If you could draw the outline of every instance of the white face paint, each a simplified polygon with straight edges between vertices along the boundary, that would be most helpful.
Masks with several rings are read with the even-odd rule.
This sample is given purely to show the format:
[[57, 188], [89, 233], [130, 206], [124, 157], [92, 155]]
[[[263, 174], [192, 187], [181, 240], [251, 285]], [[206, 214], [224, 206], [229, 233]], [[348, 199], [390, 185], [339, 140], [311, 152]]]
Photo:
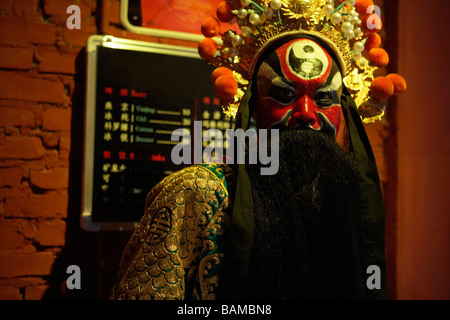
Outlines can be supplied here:
[[327, 51], [318, 43], [309, 39], [302, 38], [291, 40], [278, 48], [263, 62], [257, 74], [258, 94], [254, 116], [258, 126], [262, 128], [269, 128], [275, 125], [285, 128], [309, 127], [315, 130], [325, 130], [337, 132], [339, 127], [341, 114], [340, 97], [342, 90], [342, 76], [336, 63]]
[[291, 44], [287, 51], [286, 59], [286, 63], [292, 73], [305, 80], [310, 80], [318, 78], [324, 75], [329, 66], [329, 61], [326, 52], [314, 41], [307, 39], [301, 39]]
[[340, 91], [341, 88], [342, 90], [342, 85], [343, 85], [342, 81], [342, 77], [340, 72], [336, 72], [336, 73], [333, 78], [330, 85], [330, 88], [335, 90], [336, 91]]

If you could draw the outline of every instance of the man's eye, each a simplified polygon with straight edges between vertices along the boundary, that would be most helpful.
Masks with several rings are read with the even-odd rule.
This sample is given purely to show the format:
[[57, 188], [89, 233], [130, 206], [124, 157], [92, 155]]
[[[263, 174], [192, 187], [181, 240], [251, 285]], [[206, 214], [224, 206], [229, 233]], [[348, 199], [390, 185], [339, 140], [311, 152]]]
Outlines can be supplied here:
[[333, 96], [331, 93], [327, 92], [317, 92], [315, 96], [315, 100], [322, 106], [328, 106], [332, 105], [333, 101]]
[[294, 99], [295, 95], [294, 91], [292, 89], [286, 88], [278, 88], [275, 92], [274, 97], [276, 100], [282, 103], [288, 103], [292, 101]]

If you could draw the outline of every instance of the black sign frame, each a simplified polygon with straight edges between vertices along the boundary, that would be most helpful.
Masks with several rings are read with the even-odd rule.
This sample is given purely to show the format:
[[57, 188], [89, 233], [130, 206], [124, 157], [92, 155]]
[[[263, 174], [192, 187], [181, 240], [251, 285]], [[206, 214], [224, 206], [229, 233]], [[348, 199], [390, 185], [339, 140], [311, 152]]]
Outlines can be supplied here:
[[[93, 35], [88, 39], [84, 145], [81, 227], [87, 231], [122, 231], [133, 230], [144, 212], [145, 196], [156, 183], [165, 176], [186, 166], [169, 163], [167, 144], [172, 149], [177, 142], [171, 142], [170, 132], [177, 128], [176, 123], [192, 132], [195, 120], [201, 120], [207, 128], [230, 129], [234, 126], [233, 120], [225, 117], [220, 110], [218, 99], [214, 92], [210, 77], [212, 67], [207, 65], [199, 56], [196, 49], [132, 40], [100, 35]], [[150, 176], [147, 168], [149, 163], [159, 174], [155, 174], [152, 181], [141, 181], [137, 188], [138, 180]], [[182, 75], [183, 79], [178, 83], [169, 82], [187, 70], [195, 70]], [[158, 133], [149, 130], [159, 131], [166, 134], [166, 138], [159, 138]], [[162, 76], [162, 68], [170, 69], [166, 76]], [[130, 210], [134, 213], [134, 218], [124, 214]], [[132, 203], [131, 210], [126, 203]], [[128, 72], [128, 67], [135, 71]], [[138, 200], [134, 201], [135, 192]], [[156, 141], [150, 139], [166, 139]]]

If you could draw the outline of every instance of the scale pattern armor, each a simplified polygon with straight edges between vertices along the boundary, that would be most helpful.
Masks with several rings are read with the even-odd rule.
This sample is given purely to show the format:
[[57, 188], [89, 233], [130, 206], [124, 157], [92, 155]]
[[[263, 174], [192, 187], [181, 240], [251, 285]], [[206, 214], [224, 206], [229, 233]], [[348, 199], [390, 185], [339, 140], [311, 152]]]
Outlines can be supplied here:
[[216, 299], [220, 271], [224, 255], [225, 237], [225, 228], [230, 224], [229, 201], [227, 179], [234, 174], [227, 165], [194, 165], [168, 176], [150, 191], [146, 199], [145, 212], [123, 252], [118, 274], [118, 281], [114, 288], [111, 299], [129, 299]]

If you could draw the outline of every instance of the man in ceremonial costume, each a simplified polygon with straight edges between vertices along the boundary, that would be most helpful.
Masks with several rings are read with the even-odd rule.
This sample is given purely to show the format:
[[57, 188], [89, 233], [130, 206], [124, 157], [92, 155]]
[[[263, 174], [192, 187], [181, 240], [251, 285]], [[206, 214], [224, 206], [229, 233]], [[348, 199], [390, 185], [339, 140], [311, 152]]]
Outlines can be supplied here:
[[[362, 19], [357, 12], [359, 1], [293, 0], [243, 1], [229, 0], [218, 5], [217, 17], [222, 23], [237, 18], [242, 33], [224, 32], [219, 55], [214, 37], [218, 31], [217, 20], [206, 20], [201, 30], [206, 37], [199, 45], [199, 54], [217, 68], [212, 75], [216, 92], [223, 102], [223, 111], [230, 116], [237, 116], [238, 127], [247, 130], [253, 120], [259, 129], [279, 130], [279, 171], [272, 175], [261, 175], [262, 164], [211, 164], [195, 165], [168, 176], [151, 190], [146, 200], [144, 215], [124, 250], [112, 299], [350, 299], [387, 298], [384, 249], [384, 207], [375, 161], [362, 123], [381, 119], [388, 96], [402, 91], [402, 77], [395, 75], [374, 79], [373, 72], [381, 55], [367, 54], [369, 37], [362, 27]], [[380, 288], [367, 287], [367, 270], [371, 265], [379, 269]], [[335, 142], [339, 132], [344, 132], [344, 147]]]

